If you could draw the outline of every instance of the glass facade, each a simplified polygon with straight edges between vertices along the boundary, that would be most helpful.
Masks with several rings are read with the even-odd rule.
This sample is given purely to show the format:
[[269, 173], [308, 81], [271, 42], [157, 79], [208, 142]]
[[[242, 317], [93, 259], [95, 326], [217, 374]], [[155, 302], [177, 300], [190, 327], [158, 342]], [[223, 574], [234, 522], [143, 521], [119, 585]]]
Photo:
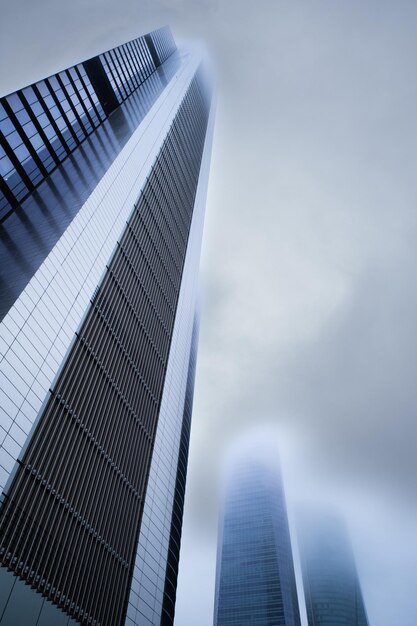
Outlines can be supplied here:
[[236, 469], [226, 496], [219, 537], [216, 584], [214, 626], [300, 626], [300, 620], [291, 545], [283, 487], [279, 473], [272, 470], [261, 462], [250, 461]]
[[[9, 96], [4, 110], [13, 121], [8, 107], [23, 102], [22, 91], [33, 101], [44, 81], [51, 97], [49, 115], [62, 109], [70, 123], [58, 138], [78, 138], [78, 146], [68, 158], [43, 161], [43, 176], [26, 189], [30, 196], [3, 215], [5, 227], [24, 241], [25, 233], [14, 227], [23, 216], [43, 238], [37, 261], [23, 271], [7, 239], [2, 242], [5, 257], [21, 283], [17, 294], [6, 288], [8, 306], [0, 326], [0, 376], [2, 405], [0, 462], [3, 493], [0, 515], [0, 559], [3, 569], [24, 581], [44, 598], [39, 615], [60, 609], [60, 622], [116, 626], [120, 624], [160, 624], [170, 581], [177, 578], [178, 558], [172, 560], [171, 530], [179, 539], [188, 442], [196, 343], [195, 318], [196, 289], [211, 139], [212, 117], [198, 53], [177, 52], [169, 29], [161, 29]], [[63, 216], [53, 220], [55, 240], [36, 218], [40, 195], [48, 200], [46, 189], [63, 192], [52, 180], [72, 180], [75, 174], [84, 179], [85, 191]], [[90, 159], [91, 172], [82, 174], [76, 165], [80, 151], [85, 159], [87, 144], [94, 156], [103, 145], [107, 147], [104, 164]], [[14, 604], [22, 592], [19, 584], [0, 610], [0, 625], [13, 624]], [[93, 116], [80, 92], [82, 81], [93, 89], [103, 118]], [[175, 597], [169, 589], [170, 609], [163, 612], [173, 623]], [[31, 153], [34, 163], [45, 152], [34, 142]], [[91, 134], [81, 146], [83, 128]], [[28, 246], [33, 233], [26, 227]]]
[[306, 607], [309, 626], [338, 626], [344, 624], [351, 626], [369, 626], [352, 550], [347, 532], [341, 520], [335, 515], [321, 511], [300, 511], [299, 528], [299, 543]]
[[101, 124], [116, 107], [144, 84], [146, 80], [177, 49], [169, 28], [163, 28], [150, 34], [131, 41], [19, 91], [0, 99], [0, 223], [61, 163]]

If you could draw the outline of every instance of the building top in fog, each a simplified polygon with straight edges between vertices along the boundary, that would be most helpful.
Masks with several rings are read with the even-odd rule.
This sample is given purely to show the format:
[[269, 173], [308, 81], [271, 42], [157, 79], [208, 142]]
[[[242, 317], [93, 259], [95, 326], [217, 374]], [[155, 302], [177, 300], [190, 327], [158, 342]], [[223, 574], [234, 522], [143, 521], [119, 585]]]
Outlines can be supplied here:
[[333, 626], [337, 624], [347, 624], [351, 626], [369, 626], [350, 540], [344, 523], [335, 513], [316, 508], [300, 509], [298, 520], [298, 538], [306, 606], [309, 626]]
[[291, 545], [284, 492], [279, 472], [263, 462], [250, 460], [239, 464], [229, 483], [219, 528], [214, 626], [263, 626], [267, 624], [273, 626], [300, 626], [300, 621]]

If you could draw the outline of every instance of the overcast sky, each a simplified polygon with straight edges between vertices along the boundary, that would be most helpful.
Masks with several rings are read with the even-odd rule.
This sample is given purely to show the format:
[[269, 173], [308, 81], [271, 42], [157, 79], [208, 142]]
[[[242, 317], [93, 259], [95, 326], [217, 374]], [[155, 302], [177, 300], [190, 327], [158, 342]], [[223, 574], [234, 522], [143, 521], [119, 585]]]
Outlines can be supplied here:
[[318, 497], [342, 507], [350, 528], [371, 626], [415, 626], [417, 611], [417, 424], [417, 210], [416, 156], [417, 3], [409, 1], [298, 0], [153, 0], [39, 0], [2, 2], [2, 94], [168, 22], [177, 38], [203, 38], [210, 51], [218, 76], [217, 115], [202, 262], [202, 317], [177, 610], [176, 626], [208, 626], [212, 623], [218, 503], [224, 457], [240, 438], [266, 436], [280, 447], [289, 500]]

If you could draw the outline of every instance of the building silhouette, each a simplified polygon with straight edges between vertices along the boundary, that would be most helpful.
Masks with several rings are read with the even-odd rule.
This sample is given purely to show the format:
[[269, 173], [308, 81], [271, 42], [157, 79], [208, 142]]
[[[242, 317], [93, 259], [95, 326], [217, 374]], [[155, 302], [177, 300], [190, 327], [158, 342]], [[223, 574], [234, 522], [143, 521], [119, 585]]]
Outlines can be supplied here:
[[0, 409], [1, 413], [0, 484], [2, 496], [0, 515], [0, 625], [36, 626], [85, 624], [97, 626], [173, 624], [198, 333], [196, 309], [197, 280], [213, 125], [210, 94], [198, 50], [178, 50], [168, 28], [161, 28], [0, 99]]
[[308, 622], [308, 626], [337, 626], [342, 623], [351, 626], [369, 626], [351, 545], [345, 526], [338, 516], [330, 512], [318, 509], [300, 510], [299, 523], [299, 547], [302, 569], [303, 582]]
[[214, 626], [300, 626], [300, 619], [289, 529], [284, 492], [280, 473], [262, 461], [246, 460], [237, 465], [227, 491], [219, 529], [214, 617]]

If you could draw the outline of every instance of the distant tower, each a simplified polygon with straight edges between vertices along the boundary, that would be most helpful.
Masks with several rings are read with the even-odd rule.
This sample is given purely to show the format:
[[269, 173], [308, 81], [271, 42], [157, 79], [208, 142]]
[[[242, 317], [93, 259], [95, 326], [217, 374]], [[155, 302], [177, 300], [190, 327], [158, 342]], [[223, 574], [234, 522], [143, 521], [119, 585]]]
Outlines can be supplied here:
[[237, 468], [228, 490], [219, 532], [214, 620], [214, 626], [300, 626], [300, 620], [291, 545], [283, 487], [279, 473], [261, 462], [251, 461]]
[[348, 535], [343, 523], [336, 515], [309, 510], [301, 512], [299, 522], [299, 542], [306, 606], [309, 626], [335, 626], [342, 624], [349, 626], [369, 626], [361, 591], [353, 554]]

